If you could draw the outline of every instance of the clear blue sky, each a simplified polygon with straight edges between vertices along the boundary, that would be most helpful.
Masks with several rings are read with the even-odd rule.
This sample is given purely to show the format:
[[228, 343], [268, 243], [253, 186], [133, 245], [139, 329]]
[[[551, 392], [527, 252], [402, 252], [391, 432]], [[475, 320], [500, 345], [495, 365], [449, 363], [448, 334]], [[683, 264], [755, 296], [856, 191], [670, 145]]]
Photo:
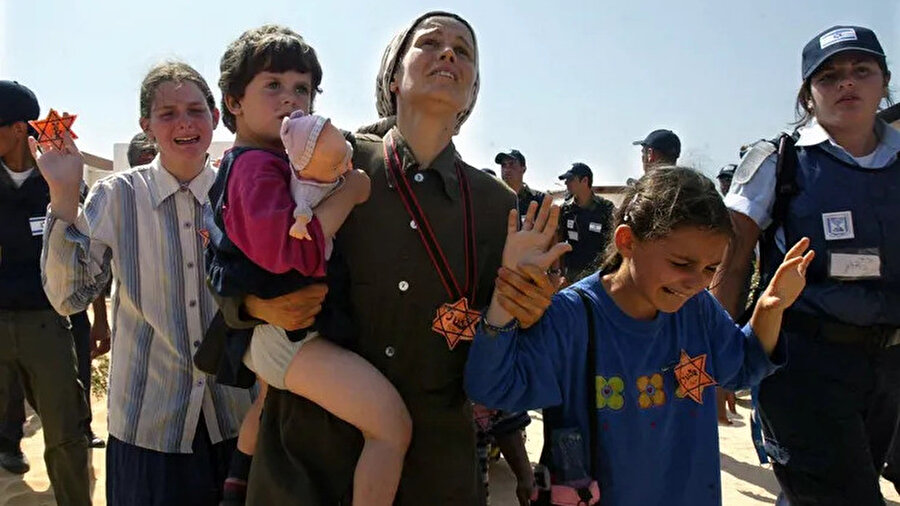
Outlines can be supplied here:
[[[900, 81], [900, 0], [679, 0], [551, 2], [547, 1], [504, 2], [481, 0], [436, 3], [432, 1], [166, 0], [127, 1], [123, 0], [0, 0], [0, 78], [18, 80], [37, 92], [44, 115], [50, 107], [79, 114], [75, 127], [82, 149], [111, 159], [113, 142], [126, 142], [138, 129], [138, 91], [141, 78], [156, 61], [176, 57], [198, 68], [217, 93], [218, 61], [227, 44], [247, 28], [273, 21], [298, 30], [317, 50], [324, 68], [323, 93], [317, 100], [317, 111], [347, 130], [375, 120], [374, 80], [382, 50], [395, 31], [429, 8], [451, 9], [467, 18], [476, 29], [480, 50], [482, 86], [476, 109], [455, 142], [469, 164], [492, 168], [497, 151], [519, 148], [528, 159], [527, 183], [546, 190], [573, 161], [584, 161], [594, 169], [596, 183], [617, 184], [640, 173], [639, 150], [630, 143], [656, 128], [671, 128], [683, 139], [682, 161], [714, 175], [720, 165], [734, 161], [740, 144], [775, 133], [793, 119], [793, 102], [799, 82], [800, 53], [804, 43], [822, 29], [843, 22], [874, 28]], [[230, 140], [229, 132], [220, 126], [215, 139]], [[900, 84], [891, 87], [900, 96]]]

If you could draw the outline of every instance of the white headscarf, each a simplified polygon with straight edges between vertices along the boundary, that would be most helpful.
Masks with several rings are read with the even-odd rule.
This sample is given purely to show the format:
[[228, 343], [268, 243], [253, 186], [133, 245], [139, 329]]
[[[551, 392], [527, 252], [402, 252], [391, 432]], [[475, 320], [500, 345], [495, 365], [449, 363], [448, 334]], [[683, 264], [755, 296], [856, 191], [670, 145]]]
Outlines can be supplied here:
[[471, 98], [465, 109], [457, 115], [456, 132], [470, 115], [476, 101], [479, 89], [480, 79], [478, 67], [478, 54], [477, 43], [474, 31], [468, 22], [456, 14], [440, 11], [431, 11], [415, 19], [410, 26], [400, 32], [394, 37], [386, 48], [382, 58], [380, 69], [376, 81], [376, 108], [380, 118], [387, 118], [396, 115], [396, 105], [395, 94], [391, 91], [390, 86], [400, 60], [404, 55], [400, 52], [406, 47], [411, 36], [419, 25], [426, 20], [435, 17], [449, 17], [462, 23], [470, 32], [474, 47], [475, 76]]

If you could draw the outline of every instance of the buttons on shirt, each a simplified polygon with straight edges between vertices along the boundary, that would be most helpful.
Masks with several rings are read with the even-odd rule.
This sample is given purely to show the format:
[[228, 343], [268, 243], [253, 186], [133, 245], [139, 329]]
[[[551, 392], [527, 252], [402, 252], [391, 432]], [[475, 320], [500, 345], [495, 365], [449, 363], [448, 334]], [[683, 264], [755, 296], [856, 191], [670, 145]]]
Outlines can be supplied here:
[[410, 227], [414, 230], [418, 228], [417, 224], [415, 220], [411, 220], [410, 223]]
[[195, 300], [190, 300], [188, 304], [190, 308], [191, 307], [195, 307], [197, 305], [197, 301]]
[[424, 176], [420, 171], [413, 176], [414, 181], [418, 183], [420, 183], [424, 180]]
[[403, 292], [407, 291], [409, 287], [409, 283], [406, 281], [399, 281], [398, 286], [399, 290]]
[[199, 347], [201, 343], [200, 342], [198, 339], [196, 342], [195, 340], [193, 344], [194, 346], [195, 347]]
[[388, 345], [385, 349], [385, 356], [389, 358], [391, 358], [395, 355], [395, 351], [394, 347]]
[[194, 263], [192, 262], [188, 262], [187, 265], [188, 268], [191, 269], [194, 267]]
[[198, 388], [199, 387], [202, 387], [204, 385], [204, 381], [202, 380], [198, 380], [196, 384]]
[[185, 222], [184, 224], [184, 228], [191, 228], [192, 224], [189, 222]]

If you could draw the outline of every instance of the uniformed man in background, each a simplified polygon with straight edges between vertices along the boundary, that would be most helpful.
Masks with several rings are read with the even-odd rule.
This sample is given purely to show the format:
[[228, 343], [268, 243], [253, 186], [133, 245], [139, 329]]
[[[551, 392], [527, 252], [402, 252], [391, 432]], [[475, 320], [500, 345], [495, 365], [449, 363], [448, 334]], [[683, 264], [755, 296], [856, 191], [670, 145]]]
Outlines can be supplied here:
[[560, 239], [566, 241], [572, 246], [572, 250], [563, 256], [561, 262], [562, 273], [567, 283], [573, 283], [589, 274], [597, 268], [611, 237], [614, 207], [612, 202], [597, 195], [592, 191], [593, 175], [589, 166], [581, 162], [573, 164], [571, 168], [559, 177], [566, 185], [569, 197], [561, 208], [558, 232]]
[[[44, 432], [46, 465], [57, 502], [61, 505], [90, 505], [91, 501], [88, 473], [88, 455], [85, 434], [88, 412], [84, 390], [78, 380], [74, 343], [68, 319], [58, 314], [51, 306], [44, 292], [41, 281], [40, 260], [45, 216], [50, 199], [48, 185], [36, 167], [28, 146], [28, 136], [37, 134], [27, 122], [39, 118], [40, 107], [34, 93], [15, 81], [0, 81], [0, 216], [4, 216], [0, 224], [0, 406], [6, 407], [13, 402], [22, 403], [21, 397], [16, 398], [16, 375], [20, 380], [27, 399], [40, 417]], [[28, 464], [16, 441], [10, 442], [0, 437], [0, 465], [26, 472]]]

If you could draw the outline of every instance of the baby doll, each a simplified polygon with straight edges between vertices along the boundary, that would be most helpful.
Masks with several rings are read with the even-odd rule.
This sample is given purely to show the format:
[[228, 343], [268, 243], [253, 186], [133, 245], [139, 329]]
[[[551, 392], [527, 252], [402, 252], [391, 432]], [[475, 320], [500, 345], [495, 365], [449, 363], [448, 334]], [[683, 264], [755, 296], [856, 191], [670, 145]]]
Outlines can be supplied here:
[[297, 110], [283, 120], [280, 135], [291, 163], [293, 175], [290, 184], [290, 188], [296, 207], [294, 212], [295, 222], [288, 231], [291, 236], [300, 239], [311, 239], [306, 226], [312, 218], [314, 208], [341, 185], [344, 174], [351, 169], [352, 147], [339, 130], [332, 125], [329, 119]]

